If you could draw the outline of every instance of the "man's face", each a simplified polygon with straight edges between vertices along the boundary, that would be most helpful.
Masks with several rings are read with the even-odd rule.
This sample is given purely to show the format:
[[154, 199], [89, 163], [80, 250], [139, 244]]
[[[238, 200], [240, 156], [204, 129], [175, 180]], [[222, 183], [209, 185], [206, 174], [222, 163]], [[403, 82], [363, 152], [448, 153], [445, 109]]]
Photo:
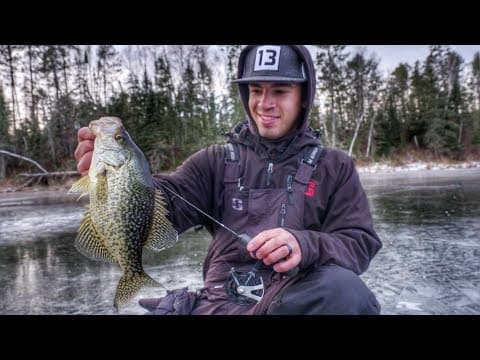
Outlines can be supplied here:
[[302, 110], [301, 91], [301, 85], [298, 83], [278, 83], [263, 82], [259, 83], [251, 83], [248, 85], [249, 91], [249, 109], [261, 136], [270, 139], [278, 139], [289, 133], [295, 129], [297, 120]]

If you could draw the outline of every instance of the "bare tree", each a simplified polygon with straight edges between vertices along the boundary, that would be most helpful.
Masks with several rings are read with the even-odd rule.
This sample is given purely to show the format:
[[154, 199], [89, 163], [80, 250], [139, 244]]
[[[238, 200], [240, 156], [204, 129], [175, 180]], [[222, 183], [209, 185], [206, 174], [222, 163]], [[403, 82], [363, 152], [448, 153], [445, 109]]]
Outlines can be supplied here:
[[377, 97], [380, 80], [380, 76], [378, 72], [378, 62], [372, 57], [367, 61], [362, 53], [357, 53], [347, 64], [347, 71], [350, 91], [349, 106], [351, 117], [354, 119], [355, 127], [348, 151], [349, 156], [352, 155], [354, 146], [358, 136], [360, 127], [368, 113], [372, 110], [372, 106]]
[[[345, 89], [345, 74], [346, 60], [350, 54], [344, 52], [346, 45], [321, 45], [318, 47], [322, 50], [317, 56], [317, 64], [319, 68], [319, 82], [320, 90], [325, 91], [327, 96], [330, 114], [331, 132], [331, 138], [330, 145], [335, 148], [337, 141], [337, 126], [342, 117], [343, 93]], [[325, 123], [326, 134], [328, 132], [328, 128]]]
[[17, 50], [18, 46], [12, 45], [0, 45], [0, 65], [6, 66], [6, 70], [8, 75], [10, 90], [11, 90], [12, 112], [12, 127], [14, 132], [16, 128], [16, 121], [20, 116], [20, 112], [16, 90], [16, 73], [17, 69], [16, 64], [19, 58], [13, 53]]

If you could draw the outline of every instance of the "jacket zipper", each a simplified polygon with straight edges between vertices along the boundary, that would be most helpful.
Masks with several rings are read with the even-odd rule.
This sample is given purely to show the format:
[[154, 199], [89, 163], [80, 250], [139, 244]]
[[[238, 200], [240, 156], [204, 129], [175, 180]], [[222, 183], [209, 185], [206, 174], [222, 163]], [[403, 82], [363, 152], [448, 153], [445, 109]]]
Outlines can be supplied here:
[[280, 218], [280, 226], [283, 227], [284, 227], [285, 223], [286, 211], [286, 205], [284, 202], [281, 206], [280, 213], [281, 217]]
[[267, 187], [270, 186], [273, 170], [273, 162], [269, 162], [267, 168]]
[[292, 175], [288, 175], [287, 180], [287, 188], [288, 200], [288, 204], [292, 204], [293, 198], [293, 191], [292, 187], [293, 181], [293, 177]]

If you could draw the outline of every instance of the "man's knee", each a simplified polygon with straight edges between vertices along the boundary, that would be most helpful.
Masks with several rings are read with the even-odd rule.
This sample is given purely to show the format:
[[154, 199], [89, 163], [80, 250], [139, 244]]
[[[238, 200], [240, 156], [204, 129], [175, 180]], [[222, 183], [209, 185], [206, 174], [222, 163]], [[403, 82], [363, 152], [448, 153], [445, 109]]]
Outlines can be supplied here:
[[286, 289], [278, 303], [272, 305], [270, 313], [275, 314], [285, 314], [338, 315], [342, 314], [347, 315], [378, 315], [380, 312], [380, 306], [374, 295], [357, 275], [351, 271], [335, 265], [328, 265], [317, 268], [300, 281]]
[[324, 293], [324, 304], [323, 308], [332, 314], [353, 314], [351, 315], [361, 314], [378, 315], [380, 312], [380, 306], [374, 295], [361, 279], [360, 277], [351, 271], [335, 265], [325, 266], [325, 273], [318, 278], [319, 286], [319, 293]]

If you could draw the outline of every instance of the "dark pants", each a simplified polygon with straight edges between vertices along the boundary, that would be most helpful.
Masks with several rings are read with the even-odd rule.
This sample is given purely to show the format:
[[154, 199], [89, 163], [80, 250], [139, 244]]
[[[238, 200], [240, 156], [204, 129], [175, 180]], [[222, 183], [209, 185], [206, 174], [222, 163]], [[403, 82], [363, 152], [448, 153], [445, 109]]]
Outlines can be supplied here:
[[304, 278], [288, 287], [270, 307], [267, 313], [273, 315], [348, 315], [380, 315], [380, 306], [374, 295], [367, 287], [360, 277], [351, 271], [336, 265], [332, 265], [320, 266], [315, 268], [304, 276]]

